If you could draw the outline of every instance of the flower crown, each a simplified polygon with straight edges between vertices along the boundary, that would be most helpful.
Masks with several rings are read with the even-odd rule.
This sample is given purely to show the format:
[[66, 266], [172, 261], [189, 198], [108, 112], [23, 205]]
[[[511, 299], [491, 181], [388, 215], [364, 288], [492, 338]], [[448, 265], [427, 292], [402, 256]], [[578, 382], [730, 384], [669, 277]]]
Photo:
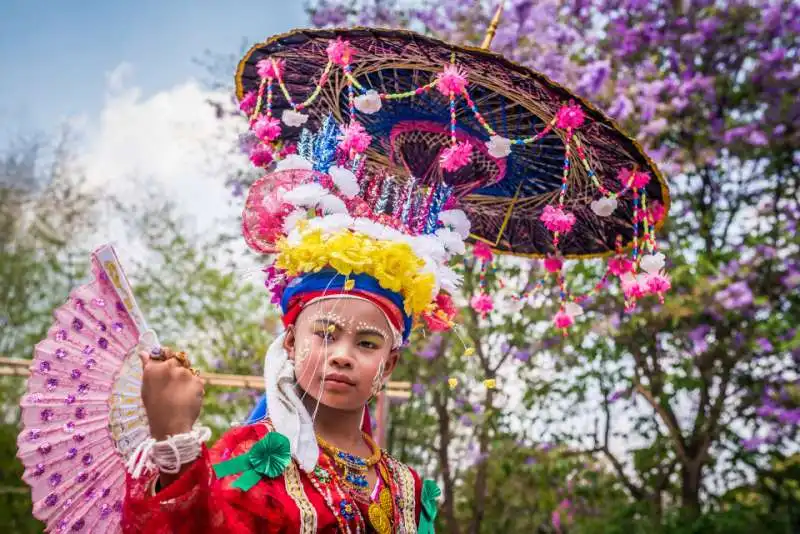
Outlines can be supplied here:
[[[267, 285], [273, 295], [273, 302], [279, 302], [286, 286], [299, 276], [331, 269], [346, 277], [363, 274], [372, 277], [385, 289], [401, 295], [405, 314], [425, 321], [433, 331], [450, 328], [455, 310], [448, 296], [460, 286], [461, 278], [448, 264], [453, 256], [463, 254], [470, 224], [464, 212], [453, 208], [452, 188], [442, 183], [433, 186], [419, 187], [413, 178], [392, 176], [381, 172], [368, 172], [361, 155], [370, 142], [369, 136], [358, 129], [358, 124], [342, 127], [329, 116], [316, 134], [304, 129], [296, 151], [278, 162], [274, 170], [254, 183], [250, 190], [244, 211], [243, 228], [246, 242], [257, 251], [276, 254], [275, 261], [267, 270]], [[355, 281], [349, 280], [344, 289], [353, 288]]]

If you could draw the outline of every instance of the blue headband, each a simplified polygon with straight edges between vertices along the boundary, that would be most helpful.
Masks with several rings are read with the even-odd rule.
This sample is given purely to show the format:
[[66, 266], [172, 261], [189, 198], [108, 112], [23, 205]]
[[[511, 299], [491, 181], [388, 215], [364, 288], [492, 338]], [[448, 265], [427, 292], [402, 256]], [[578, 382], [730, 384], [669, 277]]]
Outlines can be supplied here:
[[346, 281], [350, 280], [354, 282], [352, 289], [375, 294], [389, 300], [401, 313], [403, 320], [403, 330], [402, 335], [404, 343], [408, 338], [413, 324], [412, 317], [406, 313], [402, 296], [398, 293], [383, 288], [374, 277], [364, 274], [353, 274], [347, 277], [332, 269], [324, 269], [318, 272], [314, 272], [301, 275], [291, 281], [284, 291], [281, 300], [281, 308], [284, 314], [288, 311], [289, 305], [294, 297], [309, 292], [326, 291], [331, 290], [335, 291], [344, 289]]

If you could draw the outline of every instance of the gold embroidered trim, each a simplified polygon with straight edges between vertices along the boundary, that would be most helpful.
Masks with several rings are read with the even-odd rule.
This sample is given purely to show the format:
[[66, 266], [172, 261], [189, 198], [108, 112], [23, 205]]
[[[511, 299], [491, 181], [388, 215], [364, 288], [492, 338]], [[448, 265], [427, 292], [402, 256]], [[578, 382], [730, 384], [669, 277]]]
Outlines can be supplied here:
[[316, 511], [305, 492], [302, 483], [299, 471], [294, 461], [292, 461], [284, 472], [285, 486], [288, 494], [292, 499], [299, 510], [300, 514], [300, 534], [316, 534], [318, 520]]
[[391, 464], [393, 476], [400, 490], [401, 495], [400, 508], [400, 518], [401, 520], [400, 531], [409, 534], [416, 534], [417, 530], [416, 517], [416, 509], [415, 486], [414, 478], [412, 472], [407, 466], [391, 457], [386, 456]]

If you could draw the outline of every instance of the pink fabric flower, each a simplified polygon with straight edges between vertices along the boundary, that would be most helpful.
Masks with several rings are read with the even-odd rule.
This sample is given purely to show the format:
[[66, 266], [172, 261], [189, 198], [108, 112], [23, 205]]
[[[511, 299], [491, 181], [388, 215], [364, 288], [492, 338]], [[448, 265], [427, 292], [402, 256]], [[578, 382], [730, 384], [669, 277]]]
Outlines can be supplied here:
[[563, 129], [571, 128], [574, 129], [582, 125], [585, 119], [585, 115], [581, 106], [572, 102], [568, 105], [563, 106], [559, 110], [556, 116], [557, 123], [557, 127]]
[[441, 332], [449, 330], [453, 324], [453, 320], [457, 312], [457, 309], [450, 296], [445, 293], [440, 293], [435, 299], [431, 310], [423, 313], [423, 318], [429, 330], [433, 332]]
[[563, 259], [558, 257], [551, 256], [544, 259], [544, 266], [547, 271], [551, 273], [556, 273], [560, 272], [563, 266]]
[[608, 269], [613, 275], [620, 276], [633, 271], [633, 261], [627, 257], [621, 256], [616, 257], [612, 258], [608, 261]]
[[265, 167], [270, 164], [271, 164], [274, 159], [273, 153], [267, 146], [259, 145], [254, 148], [251, 152], [249, 158], [254, 165], [258, 167]]
[[477, 312], [484, 318], [487, 314], [493, 310], [494, 306], [492, 298], [488, 295], [483, 293], [478, 295], [473, 296], [470, 302], [471, 307]]
[[576, 221], [576, 217], [572, 213], [563, 211], [560, 207], [555, 207], [551, 205], [547, 205], [544, 209], [540, 219], [551, 232], [556, 232], [564, 234], [569, 232], [572, 228]]
[[257, 103], [257, 96], [255, 92], [249, 91], [239, 103], [239, 109], [243, 112], [247, 114], [251, 114], [255, 108]]
[[554, 323], [556, 327], [560, 329], [564, 329], [568, 328], [574, 324], [574, 318], [564, 310], [560, 310], [554, 317]]
[[285, 67], [285, 60], [274, 60], [270, 58], [266, 58], [257, 62], [257, 73], [261, 79], [266, 79], [270, 78], [274, 79], [278, 79], [282, 77]]
[[347, 66], [351, 61], [353, 56], [353, 52], [348, 40], [342, 40], [340, 36], [334, 41], [330, 42], [326, 50], [328, 58], [334, 63], [340, 66]]
[[474, 245], [473, 250], [473, 256], [478, 259], [486, 263], [490, 262], [493, 257], [493, 253], [489, 245], [483, 242], [479, 241]]
[[444, 95], [449, 97], [451, 92], [457, 95], [461, 94], [468, 83], [465, 72], [457, 66], [449, 63], [437, 76], [437, 89]]
[[267, 142], [275, 140], [281, 133], [280, 121], [273, 117], [262, 116], [253, 123], [252, 128], [253, 133], [261, 140]]
[[472, 147], [470, 143], [466, 142], [462, 142], [451, 146], [442, 151], [440, 157], [440, 164], [443, 169], [449, 172], [455, 171], [463, 167], [469, 163], [471, 158]]
[[342, 132], [339, 137], [339, 147], [345, 154], [352, 155], [353, 153], [360, 154], [366, 151], [372, 140], [372, 136], [368, 134], [362, 125], [356, 121], [352, 121], [341, 129]]

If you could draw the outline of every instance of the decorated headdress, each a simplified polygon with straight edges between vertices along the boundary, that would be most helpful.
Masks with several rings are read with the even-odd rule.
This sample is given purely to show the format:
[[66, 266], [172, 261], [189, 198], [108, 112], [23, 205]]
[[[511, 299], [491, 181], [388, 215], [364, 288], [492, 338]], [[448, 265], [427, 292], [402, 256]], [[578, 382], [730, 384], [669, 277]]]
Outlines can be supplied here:
[[[370, 300], [383, 309], [396, 332], [396, 345], [407, 339], [414, 324], [441, 331], [452, 327], [456, 309], [449, 295], [459, 287], [459, 275], [450, 266], [451, 259], [464, 253], [467, 240], [487, 259], [495, 252], [540, 258], [560, 289], [560, 300], [552, 322], [565, 333], [583, 309], [580, 303], [618, 277], [628, 310], [647, 294], [662, 297], [671, 284], [663, 270], [665, 257], [656, 250], [655, 230], [663, 223], [669, 202], [665, 180], [641, 148], [600, 111], [542, 75], [483, 49], [455, 46], [411, 32], [358, 28], [294, 31], [252, 47], [240, 63], [236, 75], [237, 95], [255, 138], [250, 161], [269, 172], [251, 186], [243, 216], [243, 230], [247, 243], [258, 252], [274, 254], [274, 261], [266, 270], [273, 301], [281, 305], [286, 323], [292, 322], [303, 305], [332, 294]], [[310, 420], [304, 411], [293, 411], [292, 389], [269, 386], [290, 383], [290, 369], [274, 370], [267, 359], [268, 412], [277, 428], [291, 439], [293, 452], [305, 468], [312, 467], [317, 451]], [[607, 270], [589, 294], [573, 294], [565, 278], [563, 260], [609, 256]], [[287, 361], [276, 349], [275, 360]]]

